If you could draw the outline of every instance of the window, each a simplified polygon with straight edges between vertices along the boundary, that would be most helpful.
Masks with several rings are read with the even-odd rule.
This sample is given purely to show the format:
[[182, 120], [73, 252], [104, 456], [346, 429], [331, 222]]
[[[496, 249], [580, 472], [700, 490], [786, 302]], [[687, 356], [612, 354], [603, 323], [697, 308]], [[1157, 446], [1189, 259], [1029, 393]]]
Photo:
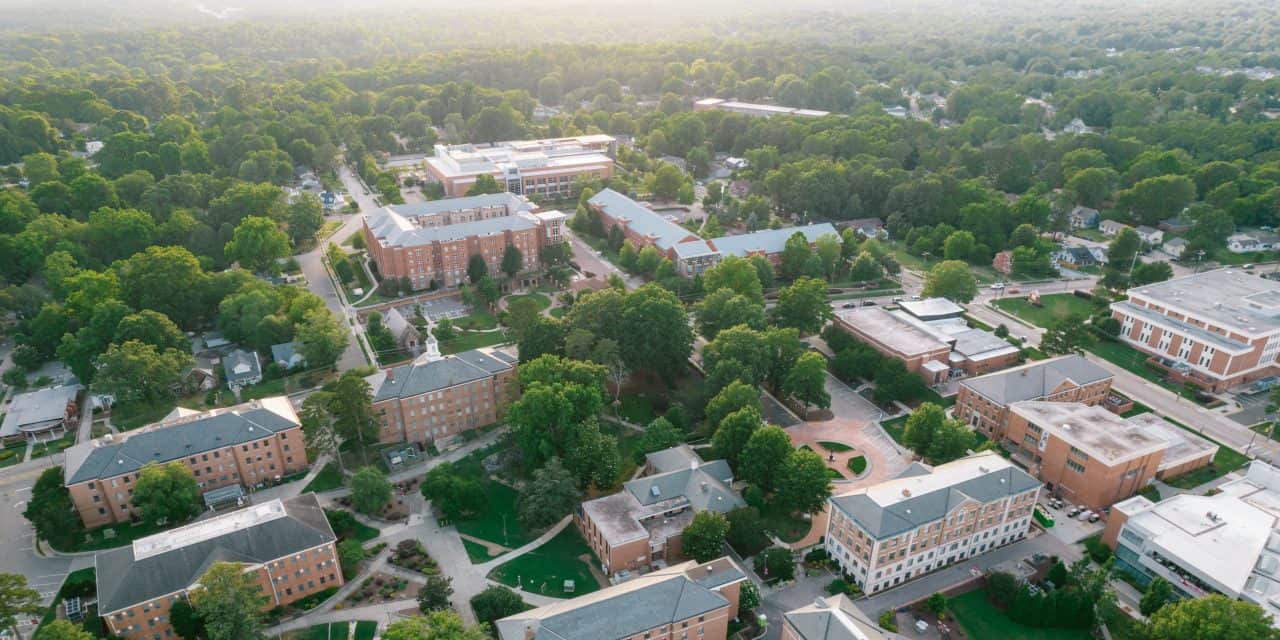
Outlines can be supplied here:
[[1066, 462], [1067, 466], [1074, 471], [1081, 474], [1085, 473], [1085, 467], [1082, 465], [1072, 460], [1068, 459]]

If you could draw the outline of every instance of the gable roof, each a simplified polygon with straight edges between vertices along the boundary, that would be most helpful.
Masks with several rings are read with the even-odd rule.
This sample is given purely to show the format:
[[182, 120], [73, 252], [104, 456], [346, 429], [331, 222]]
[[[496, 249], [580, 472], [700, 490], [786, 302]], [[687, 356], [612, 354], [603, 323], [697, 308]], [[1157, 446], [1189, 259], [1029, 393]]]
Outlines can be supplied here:
[[82, 462], [76, 466], [68, 464], [65, 470], [68, 485], [135, 472], [149, 462], [165, 463], [203, 452], [252, 441], [299, 426], [300, 422], [288, 398], [279, 396], [192, 415], [184, 415], [108, 439], [95, 440], [94, 445]]
[[1028, 364], [964, 380], [960, 384], [996, 403], [1004, 405], [1023, 400], [1034, 400], [1048, 396], [1066, 380], [1082, 386], [1113, 377], [1110, 372], [1081, 356], [1072, 354]]
[[811, 245], [821, 236], [830, 234], [840, 238], [839, 234], [829, 222], [803, 226], [778, 229], [767, 229], [740, 235], [715, 238], [709, 242], [722, 254], [743, 257], [756, 253], [774, 254], [782, 251], [787, 240], [796, 233], [801, 233]]
[[286, 366], [294, 365], [296, 357], [298, 363], [305, 362], [305, 357], [301, 354], [302, 346], [300, 342], [292, 342], [276, 344], [271, 346], [272, 358], [273, 362], [282, 363]]
[[909, 469], [910, 473], [882, 483], [830, 498], [831, 503], [845, 513], [874, 538], [883, 539], [940, 519], [970, 500], [985, 503], [1027, 491], [1039, 486], [1039, 481], [993, 452], [984, 452], [931, 468], [922, 465]]
[[515, 361], [501, 351], [477, 349], [446, 356], [435, 361], [424, 355], [416, 359], [411, 363], [380, 372], [368, 377], [374, 396], [372, 401], [377, 402], [393, 398], [406, 398], [486, 378], [514, 367]]
[[533, 640], [620, 640], [651, 629], [714, 611], [729, 606], [729, 600], [717, 591], [719, 587], [746, 579], [746, 575], [730, 558], [723, 558], [701, 565], [690, 562], [653, 572], [596, 592], [531, 610], [498, 620], [495, 624], [500, 640], [526, 640], [526, 630], [532, 631]]
[[134, 541], [131, 545], [99, 553], [95, 558], [99, 610], [103, 615], [160, 597], [185, 590], [194, 585], [214, 562], [227, 561], [254, 565], [268, 562], [335, 541], [335, 536], [314, 493], [309, 493], [286, 500], [277, 499]]
[[701, 239], [695, 234], [626, 196], [611, 189], [607, 188], [594, 195], [588, 202], [591, 205], [603, 209], [607, 215], [616, 220], [626, 220], [628, 228], [638, 234], [651, 237], [657, 247], [665, 250], [685, 241], [697, 241]]
[[[262, 372], [258, 355], [255, 352], [235, 349], [224, 358], [222, 363], [228, 382], [235, 382], [261, 376]], [[236, 369], [241, 366], [247, 366], [248, 370], [243, 373], [237, 373]]]
[[878, 640], [898, 637], [881, 629], [862, 613], [845, 595], [841, 594], [833, 597], [823, 597], [816, 600], [813, 604], [786, 612], [783, 617], [786, 622], [798, 636], [799, 640]]

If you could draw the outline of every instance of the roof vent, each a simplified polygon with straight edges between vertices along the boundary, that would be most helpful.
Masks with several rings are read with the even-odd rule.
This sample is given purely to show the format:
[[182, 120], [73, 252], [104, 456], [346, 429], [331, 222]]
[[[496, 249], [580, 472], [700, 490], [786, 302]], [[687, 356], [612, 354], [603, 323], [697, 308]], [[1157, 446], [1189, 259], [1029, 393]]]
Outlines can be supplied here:
[[652, 485], [650, 488], [650, 492], [652, 496], [657, 497], [661, 495], [661, 489], [656, 485]]
[[706, 572], [709, 574], [713, 573], [714, 569], [714, 567], [710, 564], [705, 567]]
[[708, 483], [704, 481], [700, 483], [700, 487], [701, 491], [705, 493], [709, 491]]
[[990, 469], [985, 466], [981, 465], [977, 468], [980, 472], [981, 473], [989, 473]]
[[911, 493], [909, 489], [908, 489], [903, 488], [902, 493], [903, 497], [910, 497]]

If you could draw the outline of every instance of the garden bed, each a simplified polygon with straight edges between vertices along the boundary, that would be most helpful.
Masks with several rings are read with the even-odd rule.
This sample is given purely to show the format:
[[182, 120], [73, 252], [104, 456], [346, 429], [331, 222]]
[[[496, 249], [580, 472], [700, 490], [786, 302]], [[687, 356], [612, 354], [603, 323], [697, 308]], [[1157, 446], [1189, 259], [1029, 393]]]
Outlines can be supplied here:
[[426, 575], [435, 575], [440, 573], [439, 567], [427, 552], [419, 540], [403, 540], [395, 546], [388, 558], [388, 563], [394, 566]]
[[358, 589], [351, 592], [344, 601], [344, 606], [363, 606], [376, 603], [415, 598], [420, 587], [406, 579], [379, 572], [365, 578]]

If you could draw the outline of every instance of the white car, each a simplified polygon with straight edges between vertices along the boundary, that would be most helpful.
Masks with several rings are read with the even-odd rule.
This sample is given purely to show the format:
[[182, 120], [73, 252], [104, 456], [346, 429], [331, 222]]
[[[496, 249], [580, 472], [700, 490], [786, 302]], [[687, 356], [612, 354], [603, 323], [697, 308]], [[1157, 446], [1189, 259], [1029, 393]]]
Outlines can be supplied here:
[[1078, 520], [1083, 521], [1087, 521], [1089, 517], [1095, 513], [1090, 510], [1086, 510], [1081, 512], [1077, 517]]
[[1002, 290], [1006, 287], [1005, 283], [998, 282], [990, 285], [990, 289], [995, 290]]

